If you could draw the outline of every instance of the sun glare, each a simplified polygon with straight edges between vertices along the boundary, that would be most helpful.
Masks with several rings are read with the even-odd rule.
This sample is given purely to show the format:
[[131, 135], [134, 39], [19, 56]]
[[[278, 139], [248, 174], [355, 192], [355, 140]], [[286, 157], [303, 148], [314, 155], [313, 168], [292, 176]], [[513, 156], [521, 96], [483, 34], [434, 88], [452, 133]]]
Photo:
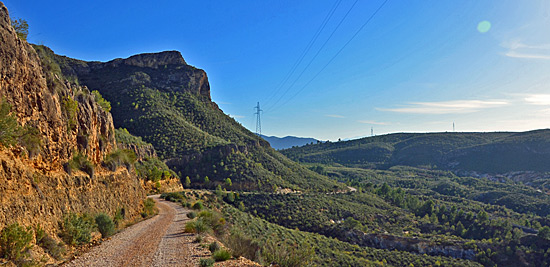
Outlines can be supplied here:
[[488, 21], [482, 21], [478, 23], [477, 30], [481, 33], [485, 33], [489, 31], [491, 27], [491, 23]]

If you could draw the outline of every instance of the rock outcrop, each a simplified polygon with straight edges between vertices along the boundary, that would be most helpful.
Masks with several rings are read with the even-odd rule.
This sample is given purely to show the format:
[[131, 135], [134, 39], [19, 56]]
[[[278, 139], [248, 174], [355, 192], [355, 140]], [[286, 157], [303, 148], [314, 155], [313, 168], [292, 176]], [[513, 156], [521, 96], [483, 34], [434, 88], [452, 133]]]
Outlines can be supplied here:
[[[33, 154], [20, 144], [12, 145], [0, 144], [0, 229], [8, 223], [17, 222], [27, 225], [41, 224], [48, 230], [54, 230], [64, 214], [70, 211], [78, 213], [103, 211], [113, 215], [116, 210], [123, 208], [129, 218], [139, 214], [145, 193], [136, 176], [124, 168], [119, 168], [115, 173], [101, 167], [101, 163], [105, 156], [116, 149], [113, 121], [110, 113], [97, 103], [98, 99], [86, 88], [70, 82], [59, 72], [59, 66], [48, 60], [46, 51], [37, 51], [25, 41], [18, 38], [11, 24], [6, 7], [0, 2], [0, 99], [10, 104], [12, 112], [21, 126], [35, 128], [38, 148]], [[96, 166], [93, 177], [83, 172], [76, 170], [70, 175], [62, 168], [77, 154], [82, 155]]]
[[104, 87], [103, 81], [98, 81], [93, 78], [99, 75], [110, 77], [124, 76], [128, 73], [135, 73], [130, 78], [119, 80], [118, 83], [110, 84], [108, 88], [120, 88], [119, 83], [123, 83], [125, 87], [140, 86], [155, 88], [168, 92], [174, 91], [183, 92], [187, 92], [211, 100], [210, 93], [210, 87], [207, 75], [205, 71], [194, 67], [186, 63], [180, 52], [176, 51], [166, 51], [158, 53], [148, 53], [135, 55], [125, 59], [115, 59], [108, 62], [89, 62], [78, 60], [56, 55], [56, 61], [67, 63], [60, 66], [63, 73], [68, 76], [77, 76], [80, 81], [92, 88], [99, 86]]

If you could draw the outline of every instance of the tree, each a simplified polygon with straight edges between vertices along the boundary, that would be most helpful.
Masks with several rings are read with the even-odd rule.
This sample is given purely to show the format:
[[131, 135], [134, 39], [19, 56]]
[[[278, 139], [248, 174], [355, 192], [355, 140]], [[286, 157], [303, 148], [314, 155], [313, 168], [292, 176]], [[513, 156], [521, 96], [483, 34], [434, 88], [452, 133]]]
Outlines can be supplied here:
[[228, 188], [232, 186], [232, 182], [230, 178], [226, 178], [225, 180], [225, 184], [226, 188]]
[[550, 240], [550, 227], [546, 226], [545, 226], [541, 228], [540, 229], [538, 233], [538, 237], [539, 237], [546, 240]]
[[28, 29], [29, 27], [27, 21], [23, 19], [19, 18], [20, 19], [13, 19], [11, 23], [17, 34], [17, 36], [23, 40], [27, 40], [28, 33]]
[[186, 176], [184, 184], [185, 186], [185, 188], [190, 188], [191, 182], [189, 176]]

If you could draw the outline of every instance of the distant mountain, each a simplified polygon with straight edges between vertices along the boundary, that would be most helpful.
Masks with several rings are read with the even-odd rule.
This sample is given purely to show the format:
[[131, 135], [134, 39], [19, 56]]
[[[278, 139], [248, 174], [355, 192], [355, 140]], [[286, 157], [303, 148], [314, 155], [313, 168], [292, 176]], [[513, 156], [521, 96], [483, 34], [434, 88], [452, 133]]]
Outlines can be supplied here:
[[262, 138], [270, 143], [271, 147], [278, 150], [283, 149], [291, 148], [295, 146], [304, 146], [304, 145], [313, 143], [314, 144], [318, 142], [318, 140], [313, 138], [309, 138], [290, 136], [283, 137], [269, 136], [261, 135]]
[[283, 154], [297, 161], [313, 163], [336, 163], [350, 166], [372, 168], [386, 168], [398, 165], [403, 165], [420, 167], [429, 166], [444, 170], [475, 172], [496, 174], [517, 171], [531, 171], [546, 172], [550, 171], [550, 130], [537, 130], [526, 132], [465, 133], [401, 133], [370, 137], [345, 142], [325, 143], [302, 147], [282, 150]]

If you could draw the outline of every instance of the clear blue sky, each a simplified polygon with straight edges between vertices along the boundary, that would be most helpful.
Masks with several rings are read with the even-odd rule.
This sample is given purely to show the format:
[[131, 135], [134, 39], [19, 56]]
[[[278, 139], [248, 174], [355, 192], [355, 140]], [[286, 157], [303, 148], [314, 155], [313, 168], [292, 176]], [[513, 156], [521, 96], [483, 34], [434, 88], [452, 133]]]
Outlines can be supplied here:
[[[79, 59], [106, 61], [139, 53], [179, 49], [189, 64], [206, 70], [209, 76], [213, 100], [226, 112], [250, 129], [255, 130], [254, 106], [259, 101], [263, 109], [262, 128], [264, 134], [282, 136], [291, 135], [333, 140], [370, 135], [372, 126], [375, 133], [451, 131], [454, 121], [457, 131], [520, 131], [550, 127], [550, 1], [540, 0], [511, 1], [389, 0], [366, 26], [366, 21], [385, 0], [355, 0], [297, 1], [276, 0], [226, 1], [46, 1], [9, 0], [4, 2], [13, 17], [26, 19], [30, 26], [29, 42], [50, 46], [56, 53]], [[334, 12], [295, 71], [290, 71], [333, 8]], [[291, 77], [280, 87], [288, 73]]]

